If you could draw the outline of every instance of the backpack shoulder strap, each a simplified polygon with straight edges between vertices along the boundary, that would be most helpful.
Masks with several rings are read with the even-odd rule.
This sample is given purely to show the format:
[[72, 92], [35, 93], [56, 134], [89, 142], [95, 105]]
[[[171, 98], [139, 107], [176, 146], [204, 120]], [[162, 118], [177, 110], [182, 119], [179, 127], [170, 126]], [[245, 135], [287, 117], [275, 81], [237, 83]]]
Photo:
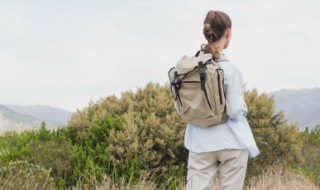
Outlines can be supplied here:
[[196, 52], [198, 53], [195, 54], [195, 57], [198, 57], [202, 51], [203, 54], [203, 52], [204, 51], [200, 50]]

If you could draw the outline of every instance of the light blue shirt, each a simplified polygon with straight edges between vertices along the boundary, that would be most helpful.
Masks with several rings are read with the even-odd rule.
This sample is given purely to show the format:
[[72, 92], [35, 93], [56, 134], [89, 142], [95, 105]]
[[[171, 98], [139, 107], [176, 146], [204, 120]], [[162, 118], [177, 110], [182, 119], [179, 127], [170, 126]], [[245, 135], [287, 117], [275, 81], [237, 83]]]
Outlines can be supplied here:
[[216, 151], [224, 149], [246, 149], [250, 157], [255, 157], [260, 153], [255, 141], [250, 127], [245, 116], [246, 116], [248, 110], [244, 98], [244, 92], [241, 73], [236, 65], [229, 61], [223, 61], [218, 63], [224, 71], [224, 87], [226, 95], [226, 108], [229, 118], [227, 122], [213, 127], [203, 128], [190, 124], [187, 125], [184, 142], [186, 148], [191, 151], [196, 153], [205, 152]]

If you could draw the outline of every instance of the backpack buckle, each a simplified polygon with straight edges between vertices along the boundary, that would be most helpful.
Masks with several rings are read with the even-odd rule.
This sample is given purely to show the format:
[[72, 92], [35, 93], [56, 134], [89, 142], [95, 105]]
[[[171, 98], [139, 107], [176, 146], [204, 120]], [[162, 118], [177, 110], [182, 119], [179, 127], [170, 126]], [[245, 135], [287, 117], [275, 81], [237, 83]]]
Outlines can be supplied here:
[[181, 82], [178, 81], [178, 76], [177, 71], [175, 71], [174, 76], [171, 82], [171, 84], [175, 89], [175, 91], [178, 91], [181, 87]]

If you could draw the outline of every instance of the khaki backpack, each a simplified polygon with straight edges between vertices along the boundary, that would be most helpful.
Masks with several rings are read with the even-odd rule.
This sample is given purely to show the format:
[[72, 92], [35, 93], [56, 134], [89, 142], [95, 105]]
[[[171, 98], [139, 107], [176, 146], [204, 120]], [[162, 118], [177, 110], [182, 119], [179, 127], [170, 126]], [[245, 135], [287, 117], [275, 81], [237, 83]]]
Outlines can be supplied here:
[[217, 62], [229, 60], [221, 53], [220, 58], [216, 63], [212, 58], [211, 54], [198, 51], [196, 55], [192, 57], [184, 56], [179, 60], [176, 66], [170, 69], [168, 73], [171, 86], [171, 90], [174, 96], [174, 106], [183, 121], [201, 127], [211, 127], [226, 122], [228, 118], [226, 114], [226, 106], [224, 88], [224, 73]]

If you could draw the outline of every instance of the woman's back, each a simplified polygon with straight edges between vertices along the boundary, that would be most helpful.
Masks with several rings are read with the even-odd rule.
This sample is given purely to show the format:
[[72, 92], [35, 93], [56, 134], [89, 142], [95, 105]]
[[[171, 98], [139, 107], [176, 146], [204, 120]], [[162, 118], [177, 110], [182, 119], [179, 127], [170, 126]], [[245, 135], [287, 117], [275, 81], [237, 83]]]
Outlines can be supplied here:
[[[243, 90], [242, 77], [240, 71], [237, 66], [233, 63], [229, 61], [223, 61], [219, 62], [220, 68], [224, 70], [224, 87], [226, 94], [227, 106], [226, 110], [235, 110], [235, 112], [228, 115], [230, 115], [227, 122], [213, 127], [205, 128], [199, 127], [188, 123], [184, 140], [186, 148], [194, 152], [204, 152], [215, 151], [225, 149], [247, 149], [246, 143], [240, 143], [244, 137], [247, 139], [253, 138], [250, 128], [245, 117], [247, 112], [247, 108], [243, 98]], [[258, 154], [258, 149], [255, 150], [248, 150], [251, 154], [251, 156]], [[250, 148], [256, 146], [251, 140]], [[241, 131], [244, 133], [239, 134], [239, 129], [246, 129]], [[225, 56], [225, 54], [221, 52], [221, 56]], [[231, 98], [234, 102], [229, 101]], [[236, 108], [238, 105], [241, 109]], [[233, 128], [238, 128], [236, 130]]]

